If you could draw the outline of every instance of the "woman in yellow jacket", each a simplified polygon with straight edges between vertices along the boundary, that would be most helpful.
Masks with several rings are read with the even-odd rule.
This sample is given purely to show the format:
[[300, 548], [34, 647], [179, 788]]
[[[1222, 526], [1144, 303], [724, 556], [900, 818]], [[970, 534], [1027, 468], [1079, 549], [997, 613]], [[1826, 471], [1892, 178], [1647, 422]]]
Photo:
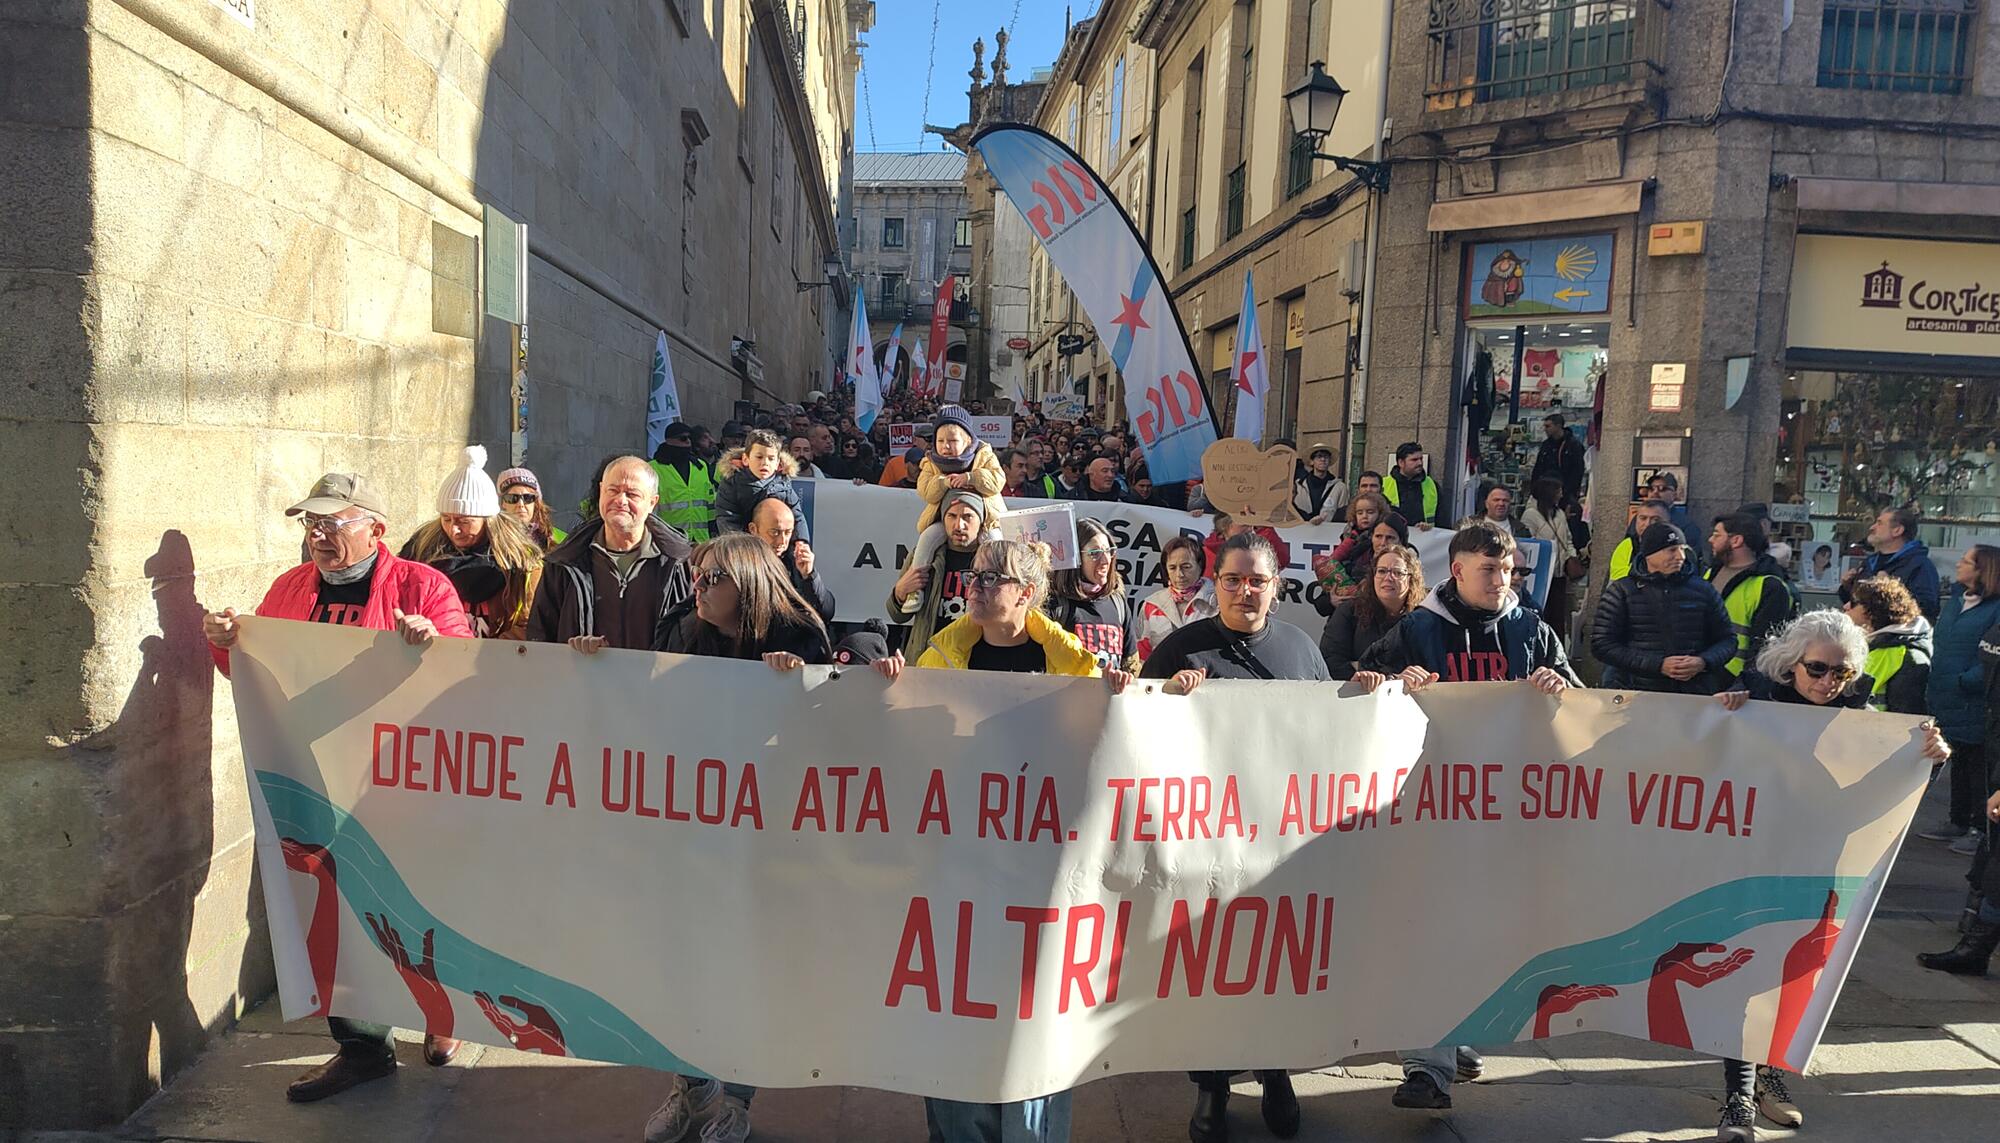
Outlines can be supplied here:
[[[918, 666], [939, 669], [1001, 671], [1101, 677], [1097, 660], [1078, 640], [1039, 609], [1048, 592], [1049, 554], [1046, 545], [989, 540], [978, 548], [971, 571], [967, 613], [936, 633], [918, 658]], [[926, 1117], [931, 1140], [947, 1143], [975, 1143], [998, 1139], [1066, 1143], [1070, 1135], [1070, 1092], [998, 1105], [926, 1098]], [[873, 662], [874, 669], [893, 682], [906, 666], [901, 653]], [[1105, 675], [1115, 693], [1130, 681], [1131, 675], [1115, 670]]]

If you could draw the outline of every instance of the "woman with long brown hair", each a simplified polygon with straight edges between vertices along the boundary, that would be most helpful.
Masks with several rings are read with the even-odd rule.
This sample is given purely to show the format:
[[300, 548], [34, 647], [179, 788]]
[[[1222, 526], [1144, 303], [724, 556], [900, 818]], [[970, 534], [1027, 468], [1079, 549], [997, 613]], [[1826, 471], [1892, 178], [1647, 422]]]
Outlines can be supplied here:
[[1076, 537], [1079, 560], [1077, 568], [1053, 572], [1044, 608], [1063, 628], [1074, 634], [1105, 668], [1123, 668], [1136, 657], [1137, 609], [1128, 601], [1125, 583], [1116, 560], [1116, 545], [1104, 524], [1087, 516], [1076, 521]]
[[1420, 603], [1428, 591], [1418, 557], [1411, 547], [1399, 543], [1376, 554], [1356, 594], [1338, 604], [1321, 634], [1320, 648], [1331, 677], [1339, 681], [1353, 677], [1359, 657]]
[[[829, 637], [812, 606], [793, 588], [784, 567], [764, 541], [749, 533], [730, 533], [695, 546], [688, 560], [694, 583], [693, 597], [662, 618], [655, 650], [680, 654], [762, 661], [779, 672], [832, 661]], [[749, 1106], [757, 1090], [749, 1085], [674, 1075], [668, 1100], [648, 1119], [644, 1139], [683, 1139], [694, 1122], [703, 1122], [702, 1140], [745, 1140], [750, 1134]]]
[[419, 527], [398, 552], [399, 558], [427, 563], [450, 577], [476, 636], [487, 638], [525, 639], [528, 615], [541, 576], [543, 548], [521, 522], [503, 511], [495, 483], [482, 471], [487, 452], [480, 445], [465, 448], [465, 463], [447, 477], [437, 496], [438, 516]]
[[741, 659], [762, 659], [779, 669], [829, 662], [831, 644], [825, 628], [811, 604], [798, 593], [782, 565], [766, 543], [750, 533], [730, 533], [696, 546], [689, 558], [695, 596], [665, 618], [656, 651]]

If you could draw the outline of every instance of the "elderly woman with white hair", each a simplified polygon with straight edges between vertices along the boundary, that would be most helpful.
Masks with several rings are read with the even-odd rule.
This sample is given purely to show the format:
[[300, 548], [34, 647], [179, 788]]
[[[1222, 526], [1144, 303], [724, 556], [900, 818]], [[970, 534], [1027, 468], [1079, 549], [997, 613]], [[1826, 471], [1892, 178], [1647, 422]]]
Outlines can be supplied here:
[[[1841, 611], [1826, 609], [1807, 612], [1771, 636], [1737, 687], [1715, 696], [1728, 710], [1740, 710], [1749, 699], [1864, 710], [1874, 685], [1862, 669], [1870, 651], [1863, 629]], [[1725, 1096], [1716, 1137], [1720, 1143], [1752, 1143], [1758, 1113], [1781, 1126], [1795, 1128], [1803, 1125], [1803, 1115], [1793, 1103], [1782, 1070], [1739, 1060], [1725, 1060]], [[1923, 755], [1939, 765], [1949, 758], [1950, 749], [1935, 723], [1926, 723]]]

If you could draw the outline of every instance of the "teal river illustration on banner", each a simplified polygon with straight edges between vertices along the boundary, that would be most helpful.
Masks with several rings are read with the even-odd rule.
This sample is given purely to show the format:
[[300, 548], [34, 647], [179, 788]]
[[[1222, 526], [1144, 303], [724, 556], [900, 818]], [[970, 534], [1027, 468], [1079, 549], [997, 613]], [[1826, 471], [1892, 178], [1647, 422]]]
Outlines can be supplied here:
[[[325, 846], [338, 862], [337, 889], [354, 914], [383, 916], [406, 934], [435, 929], [437, 980], [462, 993], [506, 994], [544, 1007], [560, 1021], [570, 1054], [590, 1059], [702, 1075], [603, 997], [465, 939], [416, 900], [376, 841], [354, 817], [296, 780], [264, 770], [256, 773], [279, 835]], [[1542, 989], [1550, 985], [1627, 985], [1651, 979], [1662, 952], [1684, 942], [1721, 943], [1762, 925], [1820, 919], [1830, 890], [1838, 893], [1837, 919], [1845, 919], [1861, 894], [1863, 877], [1760, 877], [1738, 879], [1696, 893], [1619, 933], [1545, 952], [1528, 961], [1439, 1043], [1482, 1044], [1513, 1042], [1533, 1023]]]
[[261, 770], [255, 772], [279, 836], [325, 846], [338, 863], [337, 888], [356, 917], [370, 914], [387, 919], [406, 934], [435, 929], [435, 966], [438, 982], [465, 994], [507, 995], [543, 1007], [559, 1020], [571, 1056], [695, 1075], [705, 1074], [673, 1052], [603, 997], [470, 941], [445, 924], [415, 898], [378, 844], [351, 814], [333, 805], [325, 796], [286, 776]]
[[1858, 877], [1796, 877], [1762, 876], [1735, 880], [1700, 891], [1619, 933], [1545, 952], [1529, 960], [1467, 1018], [1438, 1042], [1446, 1044], [1483, 1044], [1515, 1041], [1535, 1019], [1540, 992], [1549, 985], [1625, 985], [1650, 980], [1662, 953], [1680, 943], [1721, 943], [1762, 925], [1821, 918], [1830, 890], [1839, 893], [1834, 919], [1846, 918], [1866, 879]]

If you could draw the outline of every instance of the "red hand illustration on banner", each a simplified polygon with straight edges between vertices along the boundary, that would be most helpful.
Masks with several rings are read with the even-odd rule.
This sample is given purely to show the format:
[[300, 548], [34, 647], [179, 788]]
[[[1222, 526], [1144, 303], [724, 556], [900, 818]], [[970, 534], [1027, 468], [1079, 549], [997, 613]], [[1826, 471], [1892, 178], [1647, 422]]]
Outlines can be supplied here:
[[1753, 949], [1739, 948], [1722, 959], [1705, 965], [1695, 962], [1694, 957], [1703, 954], [1723, 954], [1726, 950], [1722, 944], [1682, 942], [1658, 959], [1648, 989], [1649, 1038], [1658, 1042], [1688, 1048], [1692, 1047], [1679, 989], [1682, 984], [1700, 988], [1733, 974], [1753, 959]]
[[425, 1019], [425, 1033], [432, 1036], [451, 1037], [453, 1029], [454, 1014], [450, 998], [436, 976], [434, 949], [435, 929], [425, 929], [421, 948], [422, 960], [413, 964], [399, 933], [387, 918], [368, 913], [363, 916], [375, 937], [377, 943], [397, 967]]
[[1584, 1003], [1594, 1000], [1615, 997], [1619, 994], [1617, 988], [1607, 985], [1551, 985], [1545, 988], [1539, 996], [1533, 1033], [1533, 1039], [1545, 1039], [1551, 1034], [1550, 1025], [1552, 1018], [1572, 1011]]
[[1834, 919], [1838, 904], [1838, 892], [1829, 890], [1820, 920], [1812, 929], [1791, 946], [1784, 959], [1783, 978], [1774, 1030], [1767, 1061], [1774, 1066], [1784, 1067], [1784, 1052], [1796, 1034], [1821, 972], [1827, 963], [1841, 930], [1839, 923]]
[[329, 851], [322, 846], [303, 843], [291, 838], [282, 838], [281, 847], [287, 868], [311, 875], [318, 883], [316, 901], [306, 940], [308, 955], [314, 979], [315, 993], [311, 999], [314, 1009], [309, 1015], [324, 1016], [330, 1012], [331, 993], [337, 966], [339, 927], [335, 861]]
[[[566, 1042], [558, 1024], [546, 1008], [503, 994], [497, 1005], [487, 993], [475, 991], [474, 998], [482, 1012], [517, 1050], [553, 1056], [568, 1056]], [[523, 1013], [526, 1019], [518, 1021], [502, 1009], [501, 1004]]]

